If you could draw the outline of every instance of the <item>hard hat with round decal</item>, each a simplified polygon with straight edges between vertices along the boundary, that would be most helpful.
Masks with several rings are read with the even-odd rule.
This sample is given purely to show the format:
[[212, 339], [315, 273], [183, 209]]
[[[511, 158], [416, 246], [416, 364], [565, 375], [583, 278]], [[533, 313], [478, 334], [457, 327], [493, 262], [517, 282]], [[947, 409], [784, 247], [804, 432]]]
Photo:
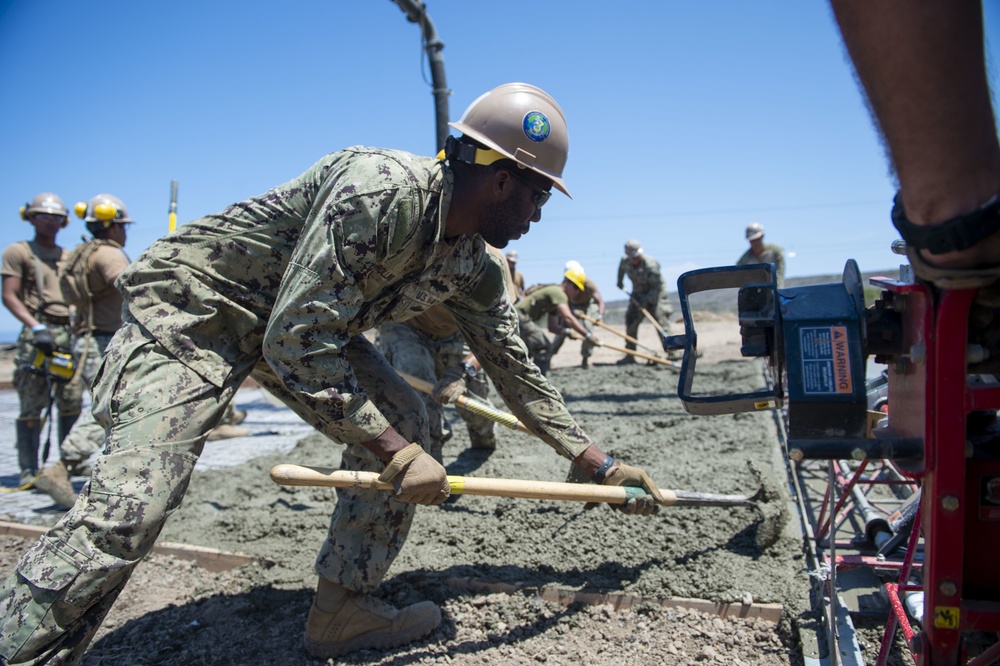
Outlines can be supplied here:
[[448, 123], [451, 127], [488, 148], [488, 150], [477, 150], [472, 162], [478, 164], [491, 164], [500, 159], [506, 158], [551, 180], [557, 189], [570, 196], [562, 177], [568, 154], [568, 132], [563, 111], [553, 98], [541, 89], [527, 83], [507, 83], [493, 89], [473, 101], [457, 122]]

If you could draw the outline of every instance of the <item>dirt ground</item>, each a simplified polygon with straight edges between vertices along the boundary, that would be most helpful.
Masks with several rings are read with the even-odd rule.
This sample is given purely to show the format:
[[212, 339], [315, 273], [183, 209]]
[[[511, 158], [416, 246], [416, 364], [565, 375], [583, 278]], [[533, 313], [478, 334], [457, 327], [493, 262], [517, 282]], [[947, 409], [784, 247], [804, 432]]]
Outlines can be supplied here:
[[[749, 465], [759, 470], [768, 493], [762, 510], [746, 507], [667, 507], [654, 517], [628, 517], [603, 505], [588, 511], [578, 503], [458, 496], [441, 506], [419, 508], [410, 537], [378, 594], [395, 605], [430, 599], [442, 606], [444, 622], [429, 638], [398, 650], [359, 652], [336, 663], [393, 665], [427, 663], [491, 666], [503, 664], [709, 664], [778, 666], [802, 664], [798, 628], [815, 624], [809, 609], [809, 578], [793, 521], [775, 521], [786, 514], [786, 474], [775, 451], [775, 423], [770, 413], [701, 417], [687, 415], [677, 397], [677, 371], [664, 365], [614, 365], [623, 354], [599, 348], [589, 370], [579, 369], [579, 343], [568, 342], [556, 358], [549, 376], [580, 423], [608, 453], [646, 469], [661, 487], [750, 496], [762, 485]], [[269, 480], [268, 469], [280, 462], [337, 467], [340, 447], [319, 436], [309, 436], [287, 456], [256, 459], [233, 469], [196, 472], [184, 503], [168, 523], [160, 539], [252, 554], [261, 561], [218, 574], [167, 556], [153, 555], [140, 565], [93, 642], [83, 664], [315, 664], [302, 649], [303, 628], [316, 581], [311, 567], [336, 498], [332, 489], [279, 487]], [[524, 434], [503, 429], [497, 451], [487, 456], [466, 449], [469, 438], [456, 415], [450, 413], [455, 435], [445, 446], [445, 462], [450, 474], [563, 481], [569, 465], [544, 444]], [[740, 357], [736, 318], [708, 314], [699, 324], [698, 385], [714, 392], [747, 391], [761, 386], [761, 365]], [[0, 536], [0, 574], [7, 575], [28, 540]], [[702, 599], [730, 609], [728, 617], [668, 605], [670, 600]], [[777, 605], [781, 608], [778, 621], [738, 616]], [[641, 340], [654, 345], [656, 338], [645, 324]]]

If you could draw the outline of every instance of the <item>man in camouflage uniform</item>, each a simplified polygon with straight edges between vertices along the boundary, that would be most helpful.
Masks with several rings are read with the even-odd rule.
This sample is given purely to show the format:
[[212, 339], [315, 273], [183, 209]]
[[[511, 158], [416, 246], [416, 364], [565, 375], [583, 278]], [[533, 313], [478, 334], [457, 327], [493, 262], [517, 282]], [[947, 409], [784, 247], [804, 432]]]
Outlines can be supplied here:
[[548, 331], [557, 334], [569, 335], [571, 330], [584, 339], [583, 346], [601, 346], [601, 342], [576, 318], [569, 306], [570, 300], [569, 294], [578, 295], [586, 279], [581, 272], [567, 271], [561, 284], [537, 285], [528, 289], [525, 296], [515, 306], [519, 322], [520, 335], [525, 344], [532, 359], [543, 375], [548, 372], [553, 354], [553, 344], [537, 322], [545, 317]]
[[[633, 339], [638, 339], [639, 324], [645, 319], [643, 308], [655, 319], [668, 335], [670, 331], [669, 317], [673, 310], [668, 299], [668, 292], [657, 261], [645, 254], [641, 245], [637, 240], [630, 240], [625, 243], [625, 254], [620, 261], [617, 277], [617, 287], [624, 290], [624, 277], [628, 276], [632, 287], [629, 304], [625, 315], [626, 334]], [[627, 355], [617, 363], [622, 364], [632, 364], [636, 362], [634, 356]], [[625, 347], [630, 350], [636, 351], [636, 342], [627, 341]], [[661, 342], [664, 346], [664, 350], [669, 352], [661, 335]]]
[[79, 416], [82, 400], [82, 385], [80, 381], [54, 381], [52, 374], [33, 366], [39, 352], [50, 357], [55, 350], [70, 352], [71, 346], [70, 309], [64, 301], [58, 285], [57, 271], [65, 255], [65, 250], [55, 243], [58, 232], [68, 224], [68, 213], [61, 199], [53, 193], [41, 193], [21, 208], [21, 218], [34, 226], [34, 240], [16, 242], [4, 249], [2, 263], [2, 299], [4, 306], [24, 325], [18, 338], [13, 383], [18, 395], [20, 410], [16, 425], [16, 442], [20, 472], [19, 485], [26, 488], [38, 473], [40, 442], [43, 428], [42, 413], [51, 418], [50, 406], [53, 394], [58, 413], [58, 438], [61, 442]]
[[[462, 381], [461, 393], [467, 391], [480, 401], [488, 403], [489, 385], [465, 342], [454, 318], [443, 305], [436, 305], [423, 313], [404, 322], [388, 322], [379, 327], [375, 344], [393, 368], [436, 385], [440, 378], [448, 382]], [[428, 451], [438, 462], [442, 462], [442, 448], [446, 439], [443, 427], [445, 416], [440, 402], [431, 395], [421, 394], [429, 422]], [[494, 450], [496, 445], [494, 422], [482, 416], [462, 410], [458, 410], [467, 427], [472, 449]]]
[[747, 226], [745, 234], [750, 246], [744, 254], [737, 260], [736, 265], [773, 263], [775, 267], [776, 284], [778, 288], [783, 288], [785, 263], [784, 252], [783, 248], [775, 244], [769, 243], [764, 243], [764, 228], [760, 223], [752, 222]]
[[485, 250], [485, 242], [502, 248], [539, 220], [551, 186], [567, 192], [561, 176], [569, 144], [562, 111], [546, 93], [528, 84], [505, 84], [478, 98], [454, 126], [462, 139], [449, 138], [442, 160], [395, 151], [355, 147], [328, 155], [293, 180], [186, 226], [154, 243], [119, 278], [126, 308], [124, 324], [112, 341], [95, 384], [95, 415], [109, 433], [90, 479], [73, 508], [23, 556], [0, 590], [0, 656], [16, 664], [77, 661], [137, 563], [148, 553], [169, 514], [179, 506], [206, 437], [243, 381], [250, 375], [328, 438], [344, 444], [341, 468], [378, 472], [396, 491], [339, 489], [329, 532], [315, 563], [320, 582], [306, 625], [305, 647], [314, 657], [329, 658], [362, 649], [396, 647], [426, 635], [440, 624], [440, 609], [425, 601], [398, 610], [371, 596], [404, 543], [417, 504], [441, 504], [451, 492], [444, 468], [419, 446], [428, 440], [428, 424], [419, 399], [362, 333], [389, 321], [403, 321], [443, 302], [509, 408], [536, 435], [600, 484], [640, 486], [648, 490], [622, 506], [625, 513], [654, 513], [659, 492], [645, 473], [608, 457], [571, 418], [559, 394], [529, 361], [504, 284], [502, 266]]
[[[84, 219], [88, 232], [94, 237], [72, 251], [87, 259], [80, 262], [81, 278], [85, 276], [87, 289], [84, 300], [70, 303], [75, 309], [73, 320], [73, 353], [80, 365], [77, 378], [87, 387], [91, 386], [111, 338], [121, 325], [122, 295], [115, 286], [115, 281], [130, 261], [124, 250], [127, 237], [127, 226], [133, 222], [121, 200], [112, 194], [98, 194], [87, 203], [79, 202], [75, 208], [77, 216]], [[44, 469], [35, 482], [36, 487], [49, 495], [64, 508], [71, 508], [77, 497], [69, 476], [89, 473], [84, 467], [88, 459], [104, 445], [104, 430], [90, 411], [83, 414], [60, 444], [60, 460]]]
[[515, 288], [514, 292], [515, 296], [514, 300], [515, 302], [524, 296], [526, 286], [524, 277], [522, 273], [516, 269], [516, 265], [519, 260], [519, 253], [515, 250], [509, 250], [506, 254], [507, 265]]
[[[581, 264], [574, 260], [567, 262], [564, 271], [564, 277], [570, 280], [577, 289], [571, 290], [568, 294], [570, 308], [575, 315], [577, 311], [583, 312], [590, 319], [578, 318], [579, 322], [589, 333], [593, 333], [594, 325], [589, 319], [602, 320], [604, 315], [606, 307], [599, 290], [594, 282], [587, 277]], [[565, 332], [566, 324], [559, 320], [560, 331], [554, 335], [551, 353], [553, 357], [558, 352], [567, 336]], [[581, 347], [581, 368], [588, 368], [594, 345], [584, 343]]]
[[[430, 383], [433, 387], [432, 394], [420, 393], [429, 421], [429, 452], [439, 463], [443, 460], [442, 446], [451, 436], [441, 405], [455, 402], [459, 396], [470, 393], [481, 402], [489, 404], [489, 384], [482, 368], [468, 347], [454, 318], [443, 305], [435, 305], [424, 312], [404, 322], [387, 322], [378, 328], [375, 343], [394, 369]], [[466, 424], [472, 448], [491, 451], [496, 449], [495, 423], [486, 417], [459, 408], [459, 414]], [[509, 298], [516, 290], [504, 255], [495, 247], [487, 245], [487, 249], [504, 269], [504, 280]]]

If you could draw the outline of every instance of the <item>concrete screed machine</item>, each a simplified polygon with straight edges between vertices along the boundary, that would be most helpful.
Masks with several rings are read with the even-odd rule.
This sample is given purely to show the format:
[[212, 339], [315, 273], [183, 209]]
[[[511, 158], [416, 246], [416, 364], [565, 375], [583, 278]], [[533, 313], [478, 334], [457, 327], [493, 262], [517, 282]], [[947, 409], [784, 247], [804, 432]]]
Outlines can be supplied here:
[[[841, 282], [777, 289], [772, 264], [701, 269], [683, 274], [677, 282], [686, 333], [664, 339], [665, 346], [685, 350], [677, 391], [689, 414], [706, 415], [776, 409], [790, 477], [800, 480], [810, 464], [826, 468], [819, 519], [803, 522], [804, 540], [824, 575], [819, 596], [826, 629], [825, 664], [860, 663], [856, 640], [842, 629], [851, 621], [843, 610], [838, 577], [861, 567], [875, 573], [876, 589], [888, 612], [877, 664], [884, 664], [900, 631], [916, 663], [923, 666], [986, 665], [1000, 659], [1000, 466], [1000, 330], [999, 311], [977, 297], [978, 289], [942, 291], [914, 279], [908, 265], [901, 266], [899, 279], [870, 278], [879, 297], [867, 308], [861, 274], [854, 260], [847, 261]], [[700, 291], [728, 289], [736, 294], [743, 356], [766, 358], [768, 369], [762, 390], [732, 395], [703, 395], [696, 388], [697, 335], [688, 300]], [[910, 495], [889, 513], [878, 510], [870, 492], [881, 483], [897, 492], [909, 488]], [[836, 527], [849, 513], [864, 533], [847, 543], [838, 540]], [[866, 380], [869, 355], [885, 366], [880, 379]], [[810, 492], [792, 482], [792, 494]]]

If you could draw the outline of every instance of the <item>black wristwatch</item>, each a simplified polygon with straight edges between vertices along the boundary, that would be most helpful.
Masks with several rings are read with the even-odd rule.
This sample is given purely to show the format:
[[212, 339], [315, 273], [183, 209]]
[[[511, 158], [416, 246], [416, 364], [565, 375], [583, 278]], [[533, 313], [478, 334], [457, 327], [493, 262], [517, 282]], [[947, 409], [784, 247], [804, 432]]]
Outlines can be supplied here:
[[467, 361], [463, 361], [462, 366], [465, 376], [469, 379], [475, 379], [478, 372], [476, 367], [471, 362]]

